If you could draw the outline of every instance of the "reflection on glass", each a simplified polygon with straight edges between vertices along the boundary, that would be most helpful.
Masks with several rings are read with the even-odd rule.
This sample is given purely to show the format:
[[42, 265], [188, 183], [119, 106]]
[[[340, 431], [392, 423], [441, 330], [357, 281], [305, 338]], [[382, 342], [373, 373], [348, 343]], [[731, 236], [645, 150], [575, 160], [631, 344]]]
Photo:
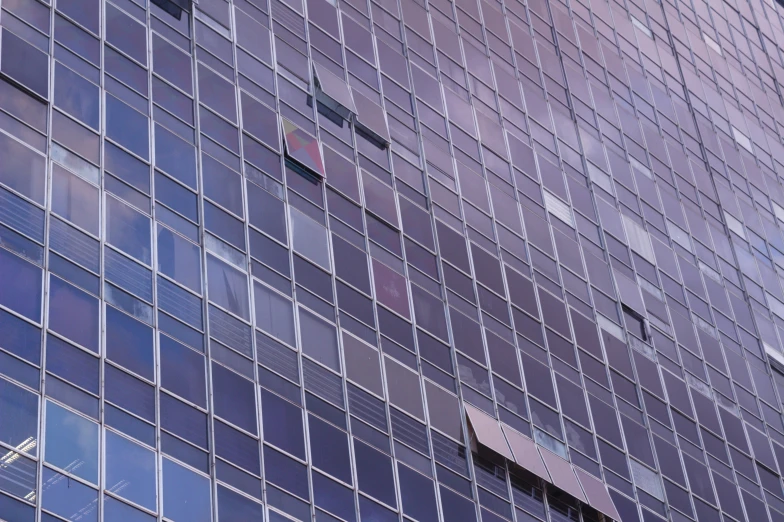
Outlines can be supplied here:
[[163, 462], [163, 513], [165, 517], [175, 522], [211, 522], [211, 505], [210, 480], [164, 457]]
[[88, 481], [97, 483], [98, 475], [98, 425], [48, 400], [46, 404], [45, 449], [45, 461]]
[[38, 396], [5, 380], [0, 379], [0, 419], [12, 420], [12, 422], [0, 422], [0, 441], [9, 445], [20, 451], [26, 452], [36, 456], [38, 452], [37, 422], [38, 406]]
[[112, 432], [106, 431], [106, 482], [105, 486], [107, 490], [155, 512], [157, 488], [155, 458], [154, 453]]
[[64, 475], [44, 467], [42, 481], [42, 507], [46, 510], [50, 511], [69, 520], [84, 522], [98, 522], [98, 492]]
[[331, 265], [328, 244], [327, 232], [325, 228], [314, 221], [301, 212], [290, 206], [291, 224], [294, 249], [327, 270], [330, 270]]
[[207, 255], [207, 261], [209, 293], [210, 300], [244, 319], [249, 320], [249, 310], [247, 276], [243, 273], [211, 255]]
[[287, 155], [307, 168], [314, 173], [322, 177], [326, 177], [326, 173], [319, 143], [317, 139], [301, 129], [296, 125], [287, 119], [283, 118], [282, 121]]

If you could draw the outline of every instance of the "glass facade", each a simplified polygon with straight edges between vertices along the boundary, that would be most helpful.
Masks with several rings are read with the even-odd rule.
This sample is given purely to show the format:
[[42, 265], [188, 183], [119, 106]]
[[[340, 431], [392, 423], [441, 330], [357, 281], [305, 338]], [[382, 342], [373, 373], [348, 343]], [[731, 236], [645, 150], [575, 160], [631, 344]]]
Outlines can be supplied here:
[[783, 522], [784, 499], [784, 7], [771, 0], [199, 0], [0, 0], [0, 520], [8, 522], [407, 522]]

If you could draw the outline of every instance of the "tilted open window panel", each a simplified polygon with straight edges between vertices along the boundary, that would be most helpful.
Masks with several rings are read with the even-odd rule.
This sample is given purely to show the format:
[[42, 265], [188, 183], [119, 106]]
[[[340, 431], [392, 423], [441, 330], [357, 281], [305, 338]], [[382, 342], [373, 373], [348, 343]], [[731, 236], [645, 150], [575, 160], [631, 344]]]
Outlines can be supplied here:
[[350, 121], [353, 114], [356, 115], [357, 111], [351, 91], [345, 81], [337, 76], [326, 68], [318, 63], [314, 63], [314, 81], [316, 88], [316, 101], [321, 104], [345, 120]]
[[305, 168], [310, 173], [321, 178], [326, 178], [326, 173], [321, 148], [318, 139], [305, 131], [286, 118], [281, 117], [281, 124], [284, 136], [284, 143], [286, 156], [295, 162], [300, 166]]
[[472, 449], [477, 450], [480, 445], [500, 455], [582, 502], [590, 506], [616, 522], [623, 522], [619, 514], [605, 484], [601, 481], [552, 452], [539, 446], [535, 442], [506, 424], [499, 421], [470, 404], [464, 403], [469, 428]]

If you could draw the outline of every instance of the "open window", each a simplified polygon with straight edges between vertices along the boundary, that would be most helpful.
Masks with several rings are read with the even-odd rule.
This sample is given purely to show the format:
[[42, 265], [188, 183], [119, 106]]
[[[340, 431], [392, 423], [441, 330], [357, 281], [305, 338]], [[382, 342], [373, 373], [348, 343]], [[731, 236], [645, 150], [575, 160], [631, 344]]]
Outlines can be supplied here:
[[314, 74], [315, 94], [316, 100], [318, 104], [319, 113], [325, 115], [338, 125], [342, 126], [344, 120], [350, 121], [351, 117], [358, 112], [357, 111], [351, 91], [345, 81], [341, 78], [337, 76], [319, 63], [314, 63], [313, 76]]
[[644, 341], [648, 341], [650, 336], [649, 335], [648, 324], [646, 318], [642, 316], [642, 315], [625, 304], [622, 304], [622, 309], [627, 329], [630, 333], [638, 337]]
[[151, 3], [157, 6], [178, 20], [181, 19], [183, 11], [190, 12], [192, 3], [190, 0], [151, 0]]
[[352, 88], [353, 97], [357, 110], [355, 118], [355, 125], [358, 133], [382, 149], [386, 148], [390, 142], [390, 136], [383, 108], [379, 105]]
[[285, 118], [281, 118], [284, 137], [284, 145], [286, 157], [298, 166], [304, 169], [310, 174], [322, 179], [326, 177], [325, 167], [320, 145], [318, 139], [305, 131], [289, 120]]

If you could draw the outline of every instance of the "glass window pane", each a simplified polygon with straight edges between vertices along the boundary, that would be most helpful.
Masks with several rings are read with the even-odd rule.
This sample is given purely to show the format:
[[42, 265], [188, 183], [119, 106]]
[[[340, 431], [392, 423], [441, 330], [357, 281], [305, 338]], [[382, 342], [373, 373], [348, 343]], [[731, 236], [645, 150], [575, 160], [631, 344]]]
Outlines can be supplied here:
[[149, 119], [145, 116], [107, 93], [106, 98], [106, 135], [129, 150], [145, 159], [149, 159]]
[[153, 331], [150, 327], [107, 305], [106, 310], [106, 354], [109, 359], [150, 380], [154, 380], [154, 354]]
[[207, 260], [209, 297], [211, 301], [247, 320], [249, 319], [249, 309], [247, 276], [212, 255], [208, 255]]
[[46, 404], [45, 451], [45, 461], [88, 481], [97, 483], [98, 477], [98, 442], [99, 436], [98, 425], [48, 400]]
[[151, 243], [150, 219], [117, 199], [106, 196], [106, 240], [126, 253], [145, 263], [150, 265], [151, 253]]
[[326, 270], [330, 270], [331, 265], [328, 244], [327, 232], [325, 228], [302, 213], [292, 207], [290, 213], [294, 249]]
[[256, 410], [254, 384], [229, 370], [213, 362], [212, 367], [213, 397], [214, 413], [253, 434], [257, 433]]
[[38, 396], [5, 380], [0, 379], [0, 418], [12, 421], [0, 423], [0, 440], [20, 451], [25, 451], [37, 456], [37, 428]]
[[180, 50], [157, 35], [153, 35], [153, 70], [164, 78], [191, 95], [192, 89], [191, 60], [189, 56], [181, 52]]
[[99, 102], [100, 88], [56, 61], [55, 70], [55, 86], [54, 91], [55, 105], [82, 122], [98, 131], [100, 121]]
[[304, 433], [302, 415], [302, 410], [296, 406], [267, 391], [262, 389], [261, 393], [262, 407], [262, 416], [264, 432], [264, 440], [301, 459], [305, 459]]
[[347, 434], [327, 423], [311, 415], [308, 422], [310, 446], [313, 465], [346, 483], [353, 484], [351, 470]]
[[41, 317], [42, 283], [42, 270], [38, 267], [7, 251], [0, 247], [0, 304], [34, 321], [40, 321]]
[[156, 518], [132, 507], [120, 501], [108, 496], [104, 496], [104, 522], [155, 522]]
[[336, 371], [340, 372], [340, 362], [336, 334], [336, 327], [318, 318], [314, 315], [300, 308], [300, 327], [303, 352], [323, 364]]
[[210, 480], [164, 457], [163, 462], [163, 513], [165, 517], [175, 522], [211, 522], [211, 503]]
[[78, 520], [82, 522], [98, 522], [98, 495], [96, 491], [80, 483], [70, 479], [66, 476], [44, 467], [42, 477], [45, 486], [42, 496], [42, 507], [69, 520]]
[[391, 458], [386, 455], [355, 439], [354, 444], [359, 490], [393, 507], [397, 506], [395, 491], [394, 477]]
[[52, 211], [56, 213], [80, 227], [95, 235], [99, 235], [99, 189], [53, 163], [52, 180]]
[[160, 335], [160, 344], [161, 386], [199, 406], [206, 407], [206, 389], [204, 357], [200, 354], [164, 335]]
[[153, 511], [157, 510], [156, 462], [155, 453], [112, 432], [106, 431], [106, 489], [137, 504]]
[[296, 346], [293, 312], [293, 303], [260, 283], [254, 282], [254, 289], [255, 310], [256, 318], [256, 326], [292, 346]]
[[106, 19], [106, 40], [138, 61], [146, 65], [147, 61], [146, 34], [145, 27], [137, 23], [127, 16], [121, 11], [110, 4], [107, 4], [105, 13]]
[[55, 276], [50, 276], [49, 308], [49, 328], [84, 347], [97, 353], [99, 349], [99, 300]]

